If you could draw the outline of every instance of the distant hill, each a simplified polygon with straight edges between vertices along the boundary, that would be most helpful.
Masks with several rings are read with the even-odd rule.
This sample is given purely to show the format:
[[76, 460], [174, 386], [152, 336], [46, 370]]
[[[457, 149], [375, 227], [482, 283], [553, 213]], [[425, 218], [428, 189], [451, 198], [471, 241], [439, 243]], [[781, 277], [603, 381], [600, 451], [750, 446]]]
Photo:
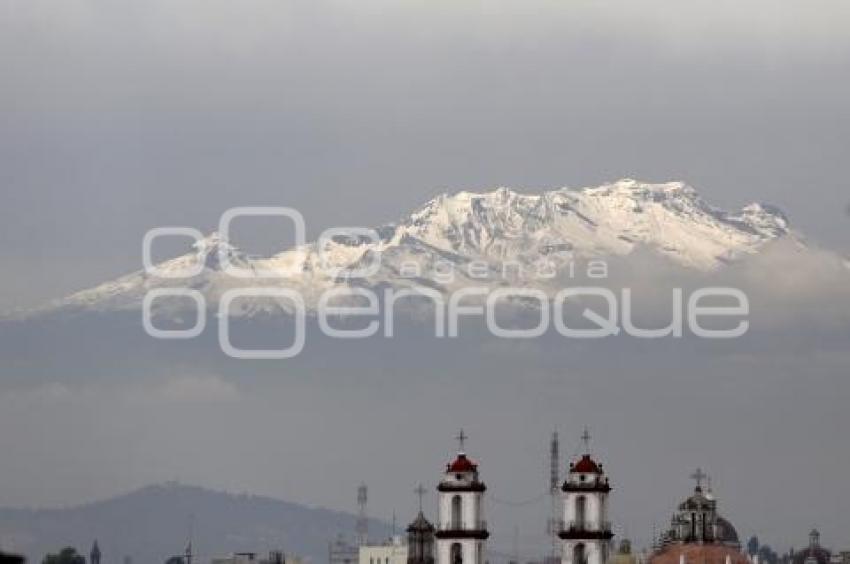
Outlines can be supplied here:
[[[104, 501], [64, 509], [0, 509], [0, 548], [26, 555], [29, 562], [39, 564], [45, 553], [71, 544], [87, 555], [94, 538], [98, 540], [106, 564], [120, 563], [125, 555], [131, 556], [135, 564], [162, 564], [169, 556], [182, 552], [186, 545], [190, 515], [194, 515], [193, 545], [200, 564], [208, 562], [210, 557], [235, 552], [281, 550], [307, 557], [317, 564], [327, 562], [328, 542], [342, 533], [351, 538], [355, 529], [355, 515], [319, 508], [314, 508], [269, 498], [243, 494], [237, 495], [173, 483], [150, 486]], [[392, 528], [380, 521], [369, 521], [370, 535], [382, 539], [390, 534]]]

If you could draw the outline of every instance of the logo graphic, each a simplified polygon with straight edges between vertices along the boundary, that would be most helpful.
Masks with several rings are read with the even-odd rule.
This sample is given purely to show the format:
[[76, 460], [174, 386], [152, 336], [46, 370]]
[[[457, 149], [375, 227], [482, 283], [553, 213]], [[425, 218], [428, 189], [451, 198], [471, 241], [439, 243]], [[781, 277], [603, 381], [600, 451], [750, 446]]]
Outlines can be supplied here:
[[[393, 337], [396, 306], [401, 300], [424, 299], [433, 307], [435, 338], [458, 338], [462, 318], [480, 318], [490, 334], [505, 339], [535, 339], [553, 330], [567, 339], [591, 339], [625, 335], [643, 339], [682, 338], [686, 328], [694, 336], [707, 339], [728, 339], [740, 337], [748, 331], [749, 299], [739, 288], [707, 287], [696, 289], [686, 297], [682, 288], [672, 288], [670, 322], [665, 327], [639, 328], [634, 321], [634, 296], [631, 287], [616, 292], [608, 287], [586, 285], [551, 289], [559, 274], [569, 280], [577, 278], [576, 262], [569, 262], [565, 273], [545, 259], [534, 265], [505, 262], [496, 267], [490, 262], [474, 259], [462, 265], [438, 259], [427, 273], [417, 261], [402, 262], [394, 271], [397, 278], [406, 282], [403, 287], [370, 286], [369, 279], [379, 274], [382, 268], [381, 237], [375, 229], [360, 227], [336, 227], [325, 230], [311, 247], [317, 259], [310, 268], [338, 284], [308, 298], [288, 282], [303, 273], [298, 262], [255, 260], [236, 265], [226, 243], [215, 248], [221, 273], [233, 280], [212, 305], [197, 287], [168, 285], [149, 289], [143, 299], [142, 320], [147, 335], [159, 339], [190, 339], [202, 335], [206, 328], [208, 309], [216, 311], [218, 340], [221, 350], [230, 357], [242, 359], [287, 359], [298, 355], [305, 347], [308, 317], [315, 316], [317, 329], [330, 338], [361, 339], [379, 335]], [[153, 280], [189, 281], [205, 272], [203, 234], [193, 227], [157, 227], [147, 232], [143, 239], [142, 259], [146, 275]], [[293, 339], [282, 349], [248, 349], [236, 347], [230, 335], [236, 301], [253, 298], [273, 305], [293, 322]], [[293, 224], [295, 248], [307, 248], [305, 222], [299, 211], [286, 207], [236, 207], [223, 212], [219, 224], [220, 241], [229, 242], [232, 221], [241, 217], [280, 217]], [[153, 242], [162, 237], [190, 238], [198, 250], [197, 260], [176, 269], [162, 269], [152, 262]], [[156, 305], [165, 300], [191, 300], [196, 318], [192, 327], [172, 329], [157, 327], [154, 321]], [[534, 324], [520, 326], [498, 319], [504, 305], [521, 305], [525, 317], [534, 316]], [[368, 250], [342, 265], [330, 255], [330, 249], [339, 244], [355, 247], [367, 244]], [[581, 273], [587, 280], [606, 280], [609, 266], [602, 259], [589, 260]], [[339, 321], [363, 320], [357, 329]], [[483, 281], [492, 282], [495, 271], [500, 283], [487, 285]], [[545, 282], [548, 292], [532, 284]], [[438, 291], [453, 285], [460, 286], [452, 291]], [[481, 279], [482, 285], [468, 283]]]

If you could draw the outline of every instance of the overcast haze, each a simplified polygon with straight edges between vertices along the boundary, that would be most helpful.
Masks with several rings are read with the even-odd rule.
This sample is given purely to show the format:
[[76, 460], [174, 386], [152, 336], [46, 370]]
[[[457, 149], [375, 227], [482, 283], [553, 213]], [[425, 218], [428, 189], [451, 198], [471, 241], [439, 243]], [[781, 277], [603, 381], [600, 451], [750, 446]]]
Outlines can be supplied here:
[[[244, 205], [290, 205], [304, 213], [311, 237], [327, 226], [377, 225], [394, 220], [440, 192], [509, 186], [526, 191], [597, 184], [626, 176], [651, 181], [682, 180], [696, 187], [707, 202], [732, 210], [754, 200], [777, 204], [815, 245], [850, 253], [850, 32], [850, 3], [843, 1], [676, 1], [468, 0], [86, 1], [0, 0], [0, 310], [40, 303], [141, 268], [141, 238], [152, 226], [185, 225], [211, 231], [226, 208]], [[698, 464], [710, 466], [731, 521], [786, 550], [817, 524], [830, 544], [846, 548], [847, 466], [848, 286], [818, 264], [774, 259], [732, 277], [756, 297], [753, 338], [723, 346], [564, 345], [560, 342], [447, 345], [393, 342], [315, 352], [291, 365], [229, 364], [213, 347], [165, 352], [104, 322], [102, 326], [0, 328], [3, 362], [0, 395], [0, 505], [77, 503], [168, 478], [350, 510], [356, 483], [371, 476], [376, 516], [411, 515], [415, 482], [435, 480], [462, 424], [473, 436], [469, 449], [486, 460], [485, 477], [505, 499], [536, 497], [545, 481], [546, 439], [557, 424], [571, 453], [582, 425], [592, 425], [615, 482], [618, 525], [643, 542], [690, 487], [686, 475]], [[522, 524], [524, 550], [540, 545], [542, 512], [536, 504], [516, 511], [494, 508], [503, 550], [514, 524]], [[811, 471], [814, 483], [798, 489], [795, 480]]]

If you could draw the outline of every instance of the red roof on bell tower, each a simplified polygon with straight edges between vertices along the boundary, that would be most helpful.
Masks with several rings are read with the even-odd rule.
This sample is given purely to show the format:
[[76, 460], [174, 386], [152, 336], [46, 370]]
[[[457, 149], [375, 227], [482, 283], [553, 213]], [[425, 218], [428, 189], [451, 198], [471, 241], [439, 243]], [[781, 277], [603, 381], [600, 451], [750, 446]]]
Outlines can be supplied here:
[[593, 460], [589, 454], [584, 454], [579, 461], [570, 465], [570, 472], [581, 473], [589, 473], [602, 474], [601, 466]]
[[446, 470], [444, 478], [438, 485], [437, 490], [442, 493], [455, 492], [466, 492], [483, 493], [486, 489], [486, 485], [479, 480], [478, 471], [478, 465], [465, 454], [464, 443], [466, 436], [462, 429], [457, 438], [459, 442], [459, 448], [456, 458], [451, 462], [446, 465]]
[[465, 453], [460, 452], [455, 460], [447, 465], [447, 472], [455, 473], [476, 472], [477, 470], [477, 464], [467, 457]]

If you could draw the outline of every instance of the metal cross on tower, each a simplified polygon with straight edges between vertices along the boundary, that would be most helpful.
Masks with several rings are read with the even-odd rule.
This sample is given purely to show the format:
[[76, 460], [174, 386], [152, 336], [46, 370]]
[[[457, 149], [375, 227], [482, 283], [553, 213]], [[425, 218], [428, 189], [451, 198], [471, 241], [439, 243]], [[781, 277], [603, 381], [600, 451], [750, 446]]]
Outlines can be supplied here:
[[590, 454], [590, 444], [591, 436], [587, 427], [585, 427], [581, 438], [584, 444], [586, 454]]
[[462, 453], [466, 451], [464, 450], [465, 442], [468, 437], [465, 433], [463, 429], [461, 428], [459, 433], [457, 437], [455, 438], [458, 440], [459, 446], [459, 453], [460, 451]]
[[427, 491], [420, 482], [414, 492], [418, 495], [419, 507], [419, 512], [421, 513], [423, 509], [423, 496]]
[[702, 482], [707, 476], [699, 466], [694, 473], [690, 477], [696, 481], [696, 489], [701, 490], [702, 488]]

